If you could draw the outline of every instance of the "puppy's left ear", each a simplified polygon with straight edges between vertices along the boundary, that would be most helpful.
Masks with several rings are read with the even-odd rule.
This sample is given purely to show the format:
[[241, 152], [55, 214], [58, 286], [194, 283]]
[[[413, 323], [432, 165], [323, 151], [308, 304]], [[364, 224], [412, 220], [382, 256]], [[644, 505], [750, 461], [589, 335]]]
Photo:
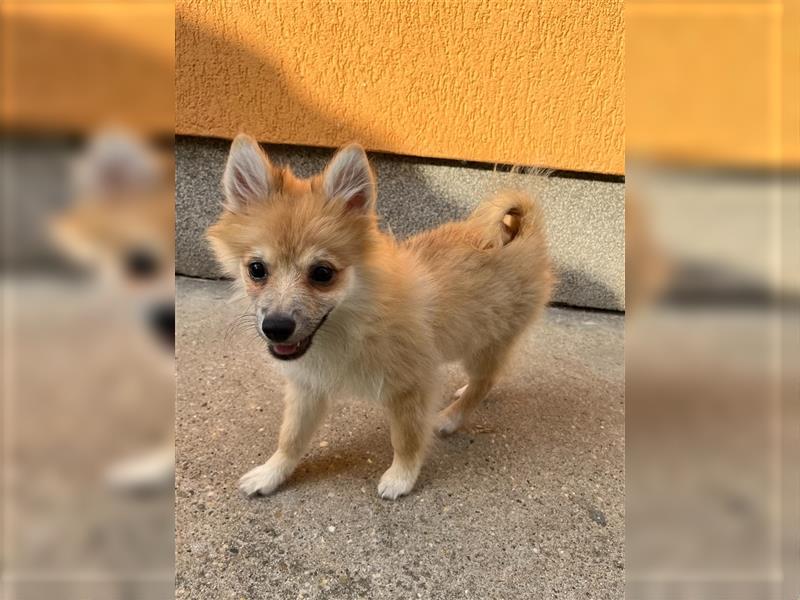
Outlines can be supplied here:
[[355, 143], [342, 148], [334, 157], [326, 168], [323, 175], [323, 189], [329, 200], [334, 201], [344, 202], [349, 209], [364, 212], [374, 209], [376, 192], [374, 176], [363, 147]]

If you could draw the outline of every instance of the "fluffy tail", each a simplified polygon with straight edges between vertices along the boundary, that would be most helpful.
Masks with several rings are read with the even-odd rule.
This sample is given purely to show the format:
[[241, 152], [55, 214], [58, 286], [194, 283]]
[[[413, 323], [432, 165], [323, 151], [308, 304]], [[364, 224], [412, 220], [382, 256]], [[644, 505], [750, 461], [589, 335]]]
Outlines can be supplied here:
[[518, 240], [528, 240], [537, 244], [541, 249], [546, 251], [547, 244], [542, 209], [529, 195], [520, 190], [508, 189], [500, 192], [494, 197], [479, 204], [469, 218], [470, 223], [483, 233], [484, 249], [499, 249]]

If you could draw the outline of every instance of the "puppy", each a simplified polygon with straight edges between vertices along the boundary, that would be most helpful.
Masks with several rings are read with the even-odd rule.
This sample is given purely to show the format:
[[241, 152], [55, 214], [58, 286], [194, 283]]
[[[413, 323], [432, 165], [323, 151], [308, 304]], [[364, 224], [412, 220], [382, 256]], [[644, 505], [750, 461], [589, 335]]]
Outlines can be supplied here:
[[[233, 142], [223, 178], [224, 212], [206, 234], [225, 273], [239, 280], [251, 302], [254, 323], [288, 382], [278, 449], [267, 462], [242, 476], [239, 487], [246, 493], [267, 495], [275, 491], [294, 471], [326, 413], [332, 397], [342, 395], [372, 399], [385, 408], [390, 424], [394, 461], [379, 481], [378, 494], [393, 500], [413, 490], [433, 431], [448, 435], [461, 427], [494, 384], [517, 339], [542, 311], [549, 299], [553, 283], [541, 209], [522, 192], [506, 191], [480, 205], [467, 220], [444, 225], [401, 242], [378, 229], [375, 180], [363, 148], [353, 143], [339, 151], [321, 174], [305, 181], [294, 176], [290, 169], [274, 166], [253, 138], [240, 134]], [[437, 416], [435, 410], [440, 396], [441, 364], [461, 360], [469, 379], [452, 403]]]
[[157, 343], [163, 358], [164, 372], [174, 379], [174, 230], [175, 226], [174, 167], [146, 141], [125, 130], [109, 129], [97, 134], [76, 163], [73, 172], [74, 201], [48, 223], [53, 240], [67, 257], [86, 268], [113, 293], [115, 301], [123, 303], [134, 318], [141, 321]]
[[[174, 382], [174, 289], [174, 167], [171, 160], [135, 134], [122, 129], [106, 129], [94, 136], [76, 164], [73, 175], [75, 200], [50, 222], [50, 233], [62, 252], [73, 261], [84, 266], [105, 286], [109, 301], [125, 307], [122, 312], [142, 324], [141, 329], [148, 339], [143, 348], [152, 360], [155, 376], [166, 382]], [[131, 492], [172, 490], [174, 478], [174, 445], [170, 426], [169, 434], [159, 446], [110, 465], [106, 475], [107, 482], [114, 488]]]

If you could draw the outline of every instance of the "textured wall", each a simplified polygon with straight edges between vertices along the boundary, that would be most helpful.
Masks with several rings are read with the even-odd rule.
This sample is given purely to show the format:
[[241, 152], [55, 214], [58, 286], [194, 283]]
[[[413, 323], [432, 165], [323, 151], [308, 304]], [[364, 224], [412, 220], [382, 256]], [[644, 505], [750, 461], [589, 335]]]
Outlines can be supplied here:
[[[177, 84], [178, 132], [230, 138], [238, 129], [247, 129], [265, 141], [330, 146], [358, 137], [373, 149], [428, 156], [528, 163], [599, 172], [622, 173], [624, 140], [632, 154], [695, 164], [765, 166], [800, 165], [800, 2], [658, 2], [635, 0], [625, 3], [625, 80], [628, 90], [623, 103], [623, 24], [621, 0], [525, 0], [489, 2], [395, 2], [391, 0], [331, 3], [309, 0], [243, 2], [203, 0], [150, 0], [146, 2], [38, 2], [7, 0], [0, 2], [3, 27], [0, 33], [2, 126], [86, 131], [113, 119], [153, 131], [172, 130], [174, 119], [173, 85]], [[177, 79], [172, 72], [177, 33]]]
[[177, 133], [229, 138], [244, 130], [263, 141], [316, 146], [335, 146], [356, 138], [371, 149], [411, 155], [539, 165], [582, 171], [622, 174], [624, 167], [623, 9], [620, 0], [481, 2], [402, 2], [378, 0], [363, 3], [298, 0], [287, 2], [213, 2], [209, 0], [178, 0], [176, 13]]

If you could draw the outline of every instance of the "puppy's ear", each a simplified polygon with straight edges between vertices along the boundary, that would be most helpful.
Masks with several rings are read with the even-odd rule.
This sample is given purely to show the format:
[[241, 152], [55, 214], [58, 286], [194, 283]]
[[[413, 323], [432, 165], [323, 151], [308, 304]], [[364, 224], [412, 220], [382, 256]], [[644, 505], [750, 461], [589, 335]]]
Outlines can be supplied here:
[[357, 144], [351, 144], [339, 150], [326, 168], [323, 175], [323, 188], [325, 193], [330, 200], [344, 202], [349, 209], [366, 212], [372, 209], [375, 203], [375, 183], [373, 174], [363, 147]]
[[123, 129], [109, 128], [97, 134], [91, 139], [87, 148], [73, 166], [72, 181], [76, 195], [82, 199], [111, 200], [124, 196], [151, 192], [158, 184], [163, 182], [165, 171], [155, 153], [147, 143], [133, 133]]
[[224, 206], [228, 210], [235, 213], [240, 212], [249, 204], [263, 200], [269, 196], [272, 185], [272, 167], [266, 155], [255, 140], [250, 136], [243, 134], [238, 134], [234, 140], [231, 147], [223, 177], [223, 185], [225, 196]]

